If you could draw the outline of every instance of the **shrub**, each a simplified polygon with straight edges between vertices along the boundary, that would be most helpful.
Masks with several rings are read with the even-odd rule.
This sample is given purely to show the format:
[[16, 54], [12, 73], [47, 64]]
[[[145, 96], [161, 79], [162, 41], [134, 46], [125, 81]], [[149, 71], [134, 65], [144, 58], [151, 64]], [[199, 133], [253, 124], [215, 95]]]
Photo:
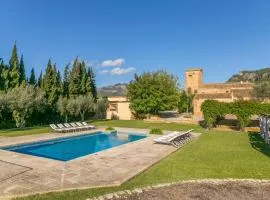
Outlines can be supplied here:
[[112, 127], [108, 127], [104, 130], [109, 131], [114, 131], [116, 130]]
[[163, 131], [162, 130], [157, 128], [154, 128], [150, 130], [150, 134], [162, 135], [163, 133]]
[[238, 126], [240, 130], [244, 130], [244, 129], [250, 122], [250, 118], [252, 115], [269, 114], [270, 114], [270, 104], [258, 102], [259, 101], [238, 101], [230, 103], [219, 102], [214, 100], [207, 100], [202, 104], [201, 109], [202, 110], [204, 117], [204, 122], [205, 126], [209, 129], [216, 125], [217, 121], [221, 119], [227, 114], [232, 114], [236, 116], [238, 121]]

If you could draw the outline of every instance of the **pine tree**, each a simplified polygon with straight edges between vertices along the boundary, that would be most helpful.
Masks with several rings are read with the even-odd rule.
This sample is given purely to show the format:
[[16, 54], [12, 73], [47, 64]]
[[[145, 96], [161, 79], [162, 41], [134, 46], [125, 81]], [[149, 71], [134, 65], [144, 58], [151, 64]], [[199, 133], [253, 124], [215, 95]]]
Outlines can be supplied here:
[[23, 58], [23, 54], [20, 59], [19, 68], [20, 78], [19, 82], [21, 85], [23, 81], [26, 81], [25, 68]]
[[68, 97], [69, 95], [69, 75], [70, 77], [69, 65], [66, 65], [65, 69], [64, 70], [63, 86], [63, 95], [64, 97]]
[[29, 80], [29, 84], [35, 86], [36, 86], [36, 81], [34, 69], [33, 67], [31, 70], [31, 72]]
[[38, 87], [41, 88], [43, 87], [43, 75], [42, 70], [41, 72], [38, 79], [37, 84]]
[[17, 52], [16, 42], [13, 47], [12, 53], [9, 63], [10, 68], [9, 73], [9, 77], [10, 81], [9, 82], [9, 86], [12, 88], [19, 87], [20, 83], [20, 79], [19, 64]]
[[70, 71], [70, 76], [69, 91], [69, 95], [71, 96], [75, 96], [80, 94], [81, 90], [81, 70], [80, 61], [79, 63], [78, 58], [76, 58], [73, 63], [71, 73]]
[[89, 67], [88, 70], [87, 74], [90, 80], [88, 81], [90, 81], [91, 89], [91, 93], [95, 100], [97, 99], [97, 90], [95, 80], [95, 75], [91, 67]]

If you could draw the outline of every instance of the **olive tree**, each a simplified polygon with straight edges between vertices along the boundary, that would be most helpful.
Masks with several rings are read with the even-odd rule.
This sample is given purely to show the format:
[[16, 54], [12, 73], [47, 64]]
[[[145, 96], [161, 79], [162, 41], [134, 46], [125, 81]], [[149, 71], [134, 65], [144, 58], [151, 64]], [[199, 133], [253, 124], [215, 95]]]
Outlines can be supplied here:
[[98, 98], [95, 105], [95, 117], [99, 119], [101, 119], [105, 118], [106, 114], [106, 111], [108, 107], [108, 102], [107, 98], [98, 97]]
[[93, 112], [95, 108], [95, 100], [91, 94], [87, 94], [89, 95], [81, 95], [68, 99], [67, 103], [66, 108], [69, 114], [73, 116], [80, 116], [82, 121], [84, 120], [86, 114], [90, 112]]
[[65, 117], [65, 122], [69, 121], [68, 120], [68, 115], [70, 114], [68, 105], [68, 101], [67, 97], [60, 97], [57, 103], [57, 109], [60, 114], [60, 115]]
[[0, 91], [0, 120], [2, 117], [2, 112], [7, 110], [9, 109], [8, 106], [9, 105], [8, 101], [6, 97], [6, 93], [2, 91]]
[[15, 120], [16, 124], [16, 126], [21, 128], [25, 126], [28, 119], [30, 119], [31, 114], [36, 110], [37, 111], [42, 112], [45, 105], [45, 101], [44, 94], [40, 89], [37, 89], [32, 86], [21, 86], [10, 90], [6, 93], [10, 108], [12, 112], [13, 119]]
[[79, 114], [81, 118], [82, 122], [84, 120], [85, 114], [89, 112], [94, 111], [95, 105], [95, 100], [92, 95], [93, 94], [89, 94], [87, 95], [80, 95], [75, 98], [75, 101], [77, 105], [77, 114]]

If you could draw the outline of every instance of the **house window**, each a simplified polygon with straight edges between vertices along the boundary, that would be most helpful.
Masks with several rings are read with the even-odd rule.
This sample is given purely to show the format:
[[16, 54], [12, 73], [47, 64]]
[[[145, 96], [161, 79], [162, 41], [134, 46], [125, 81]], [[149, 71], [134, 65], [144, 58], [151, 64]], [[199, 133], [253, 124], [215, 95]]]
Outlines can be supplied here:
[[187, 91], [188, 93], [189, 94], [190, 94], [192, 89], [189, 87]]
[[118, 112], [118, 104], [114, 103], [115, 104], [110, 104], [110, 111], [113, 111]]

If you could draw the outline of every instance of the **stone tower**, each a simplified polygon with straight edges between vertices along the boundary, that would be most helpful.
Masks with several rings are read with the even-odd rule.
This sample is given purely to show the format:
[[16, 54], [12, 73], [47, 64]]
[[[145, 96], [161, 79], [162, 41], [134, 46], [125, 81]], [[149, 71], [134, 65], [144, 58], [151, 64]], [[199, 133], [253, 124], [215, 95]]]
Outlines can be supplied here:
[[193, 69], [189, 69], [185, 71], [185, 91], [190, 93], [193, 94], [197, 93], [200, 86], [202, 82], [202, 78], [203, 70], [200, 68], [197, 68]]

